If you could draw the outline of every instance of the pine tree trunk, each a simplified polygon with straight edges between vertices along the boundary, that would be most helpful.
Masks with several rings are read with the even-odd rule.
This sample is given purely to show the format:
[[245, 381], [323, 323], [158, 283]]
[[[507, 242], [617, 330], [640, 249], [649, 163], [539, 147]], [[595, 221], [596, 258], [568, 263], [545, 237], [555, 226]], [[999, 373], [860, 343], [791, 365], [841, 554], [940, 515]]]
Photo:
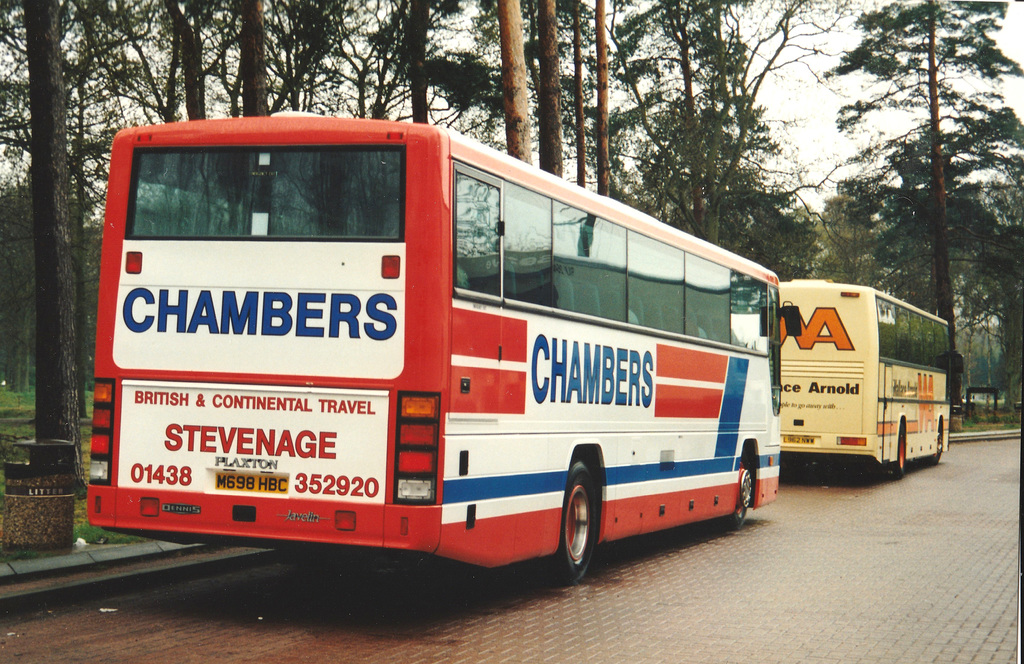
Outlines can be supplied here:
[[240, 37], [240, 55], [239, 74], [242, 81], [242, 116], [265, 116], [269, 114], [267, 95], [267, 72], [265, 52], [265, 33], [261, 0], [242, 0], [242, 25]]
[[[938, 66], [936, 56], [936, 36], [935, 13], [938, 9], [933, 0], [929, 0], [931, 10], [928, 28], [928, 81], [930, 120], [931, 204], [931, 220], [933, 259], [933, 281], [935, 290], [937, 314], [949, 323], [949, 345], [951, 350], [956, 349], [956, 330], [951, 278], [948, 239], [944, 160], [940, 127], [940, 115], [938, 81]], [[961, 376], [951, 371], [949, 377], [954, 404], [960, 402]]]
[[181, 47], [185, 94], [186, 112], [189, 120], [205, 119], [205, 87], [202, 73], [201, 56], [198, 43], [194, 33], [186, 18], [182, 13], [177, 0], [165, 0], [165, 6], [171, 19], [174, 31]]
[[538, 14], [540, 65], [540, 88], [538, 92], [539, 118], [539, 164], [541, 169], [561, 177], [563, 172], [560, 76], [560, 69], [558, 49], [558, 31], [555, 0], [538, 0]]
[[[33, 209], [36, 288], [36, 437], [67, 440], [74, 443], [76, 451], [80, 449], [76, 369], [75, 291], [68, 193], [69, 187], [67, 151], [65, 95], [63, 82], [58, 0], [25, 0], [24, 7], [29, 77], [29, 101], [31, 116], [31, 173]], [[84, 481], [79, 462], [79, 482]]]
[[577, 184], [581, 187], [586, 187], [586, 159], [585, 124], [583, 90], [583, 69], [582, 40], [579, 7], [579, 2], [573, 1], [572, 5], [573, 9], [573, 41], [574, 63], [574, 93], [576, 140]]
[[527, 80], [523, 40], [523, 27], [519, 0], [497, 0], [502, 67], [502, 81], [506, 130], [507, 153], [527, 163], [532, 163], [531, 152], [532, 139], [528, 105]]
[[610, 185], [610, 168], [608, 122], [609, 113], [608, 102], [608, 50], [606, 28], [606, 17], [605, 0], [596, 0], [595, 22], [597, 59], [597, 125], [595, 135], [597, 176], [597, 189], [599, 194], [608, 196]]
[[[682, 19], [679, 30], [681, 37], [680, 49], [682, 58], [681, 66], [684, 80], [684, 94], [685, 124], [688, 134], [695, 139], [697, 130], [696, 105], [693, 86], [694, 73], [690, 58], [689, 19], [688, 15]], [[694, 169], [690, 183], [694, 224], [695, 230], [702, 235], [706, 220], [706, 210], [704, 197], [703, 176], [703, 170]], [[694, 162], [699, 163], [699, 159]]]
[[427, 91], [427, 79], [425, 69], [426, 52], [429, 23], [429, 0], [410, 0], [407, 38], [409, 42], [410, 60], [409, 65], [410, 69], [409, 73], [413, 122], [424, 123], [429, 122]]

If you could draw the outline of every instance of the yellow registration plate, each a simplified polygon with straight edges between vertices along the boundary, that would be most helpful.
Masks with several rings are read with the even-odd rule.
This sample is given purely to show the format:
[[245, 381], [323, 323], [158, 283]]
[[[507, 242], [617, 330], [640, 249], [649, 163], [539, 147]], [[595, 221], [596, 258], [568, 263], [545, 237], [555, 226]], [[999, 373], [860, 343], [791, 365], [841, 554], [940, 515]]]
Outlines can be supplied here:
[[215, 488], [219, 490], [255, 492], [255, 493], [288, 494], [288, 478], [283, 476], [242, 474], [238, 473], [217, 473]]
[[783, 438], [783, 442], [787, 444], [813, 445], [816, 441], [816, 437], [809, 436], [784, 435]]

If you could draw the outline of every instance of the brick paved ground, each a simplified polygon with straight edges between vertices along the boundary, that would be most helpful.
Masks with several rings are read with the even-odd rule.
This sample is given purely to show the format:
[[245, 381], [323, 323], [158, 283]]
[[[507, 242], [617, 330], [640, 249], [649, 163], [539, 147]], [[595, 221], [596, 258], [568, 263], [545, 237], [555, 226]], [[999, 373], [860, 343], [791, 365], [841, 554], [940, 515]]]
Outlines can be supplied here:
[[0, 620], [0, 661], [217, 662], [285, 663], [314, 661], [449, 662], [755, 662], [806, 663], [1016, 662], [1020, 440], [956, 445], [937, 467], [914, 468], [903, 481], [836, 482], [836, 477], [784, 483], [778, 503], [753, 513], [746, 529], [734, 534], [700, 525], [601, 548], [585, 584], [575, 588], [549, 588], [539, 581], [536, 564], [491, 571], [441, 564], [363, 571], [357, 575], [270, 566]]

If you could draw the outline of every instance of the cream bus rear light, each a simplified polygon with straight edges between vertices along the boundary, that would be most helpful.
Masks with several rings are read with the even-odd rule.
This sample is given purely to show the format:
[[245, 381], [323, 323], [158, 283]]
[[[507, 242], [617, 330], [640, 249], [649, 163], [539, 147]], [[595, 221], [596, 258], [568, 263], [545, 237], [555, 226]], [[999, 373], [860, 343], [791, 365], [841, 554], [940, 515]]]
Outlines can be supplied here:
[[867, 442], [866, 438], [862, 437], [839, 437], [839, 445], [850, 446], [866, 446]]

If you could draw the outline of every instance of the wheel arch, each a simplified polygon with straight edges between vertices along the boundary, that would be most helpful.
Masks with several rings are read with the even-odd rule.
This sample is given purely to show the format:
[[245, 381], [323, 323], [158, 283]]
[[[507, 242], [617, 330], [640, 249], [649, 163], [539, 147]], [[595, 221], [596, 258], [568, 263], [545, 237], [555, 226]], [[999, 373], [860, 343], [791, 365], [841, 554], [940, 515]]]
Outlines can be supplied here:
[[597, 486], [596, 488], [597, 498], [596, 504], [597, 512], [596, 524], [597, 530], [597, 542], [602, 541], [605, 530], [602, 523], [602, 519], [605, 513], [604, 505], [606, 496], [605, 491], [607, 487], [607, 478], [604, 460], [603, 450], [597, 442], [578, 442], [574, 446], [566, 468], [567, 473], [577, 461], [585, 464]]
[[757, 440], [752, 438], [748, 438], [743, 443], [740, 459], [744, 466], [751, 471], [754, 476], [755, 482], [758, 478], [760, 465], [760, 458], [758, 444]]
[[758, 441], [752, 437], [744, 440], [741, 450], [740, 459], [741, 464], [749, 471], [752, 477], [754, 486], [754, 496], [751, 508], [755, 508], [761, 505], [761, 489], [760, 482], [762, 479], [760, 471], [760, 459]]

